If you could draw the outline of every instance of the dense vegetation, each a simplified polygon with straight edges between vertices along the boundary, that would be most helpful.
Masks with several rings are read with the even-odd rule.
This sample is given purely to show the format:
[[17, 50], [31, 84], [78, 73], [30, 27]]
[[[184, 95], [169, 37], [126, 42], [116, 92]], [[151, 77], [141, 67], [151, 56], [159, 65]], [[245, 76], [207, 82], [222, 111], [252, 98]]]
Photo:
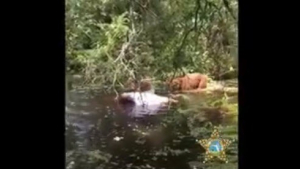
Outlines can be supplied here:
[[[237, 13], [238, 9], [237, 0], [91, 0], [87, 1], [81, 0], [66, 0], [66, 47], [67, 75], [80, 75], [79, 85], [89, 88], [96, 86], [111, 89], [123, 85], [129, 77], [139, 79], [143, 76], [147, 75], [159, 80], [164, 80], [170, 76], [191, 72], [198, 72], [207, 74], [214, 79], [229, 79], [237, 77]], [[139, 134], [130, 130], [120, 129], [120, 126], [126, 126], [107, 113], [101, 112], [109, 118], [101, 118], [98, 123], [88, 132], [89, 144], [88, 150], [83, 150], [77, 145], [78, 139], [74, 133], [76, 129], [71, 124], [66, 126], [66, 165], [68, 169], [131, 168], [188, 168], [188, 166], [179, 166], [193, 160], [197, 168], [214, 169], [220, 168], [229, 169], [237, 168], [237, 141], [232, 144], [227, 153], [229, 158], [229, 164], [212, 163], [203, 165], [202, 163], [204, 152], [194, 140], [209, 137], [213, 126], [219, 126], [225, 138], [237, 138], [237, 95], [229, 96], [223, 93], [219, 95], [212, 94], [208, 97], [188, 98], [183, 96], [180, 105], [167, 116], [163, 118], [158, 132], [163, 133], [164, 138], [159, 146], [150, 145], [151, 136]], [[114, 136], [124, 136], [123, 144], [112, 141]], [[129, 149], [123, 151], [122, 146]], [[149, 128], [144, 130], [149, 132]]]
[[185, 73], [193, 71], [208, 74], [214, 79], [236, 76], [237, 64], [237, 0], [137, 0], [92, 0], [88, 1], [80, 0], [66, 0], [66, 28], [67, 58], [67, 70], [68, 74], [80, 74], [84, 79], [82, 85], [99, 85], [114, 86], [122, 84], [129, 76], [138, 79], [144, 75], [152, 76], [158, 79], [165, 79], [167, 75], [175, 73]]

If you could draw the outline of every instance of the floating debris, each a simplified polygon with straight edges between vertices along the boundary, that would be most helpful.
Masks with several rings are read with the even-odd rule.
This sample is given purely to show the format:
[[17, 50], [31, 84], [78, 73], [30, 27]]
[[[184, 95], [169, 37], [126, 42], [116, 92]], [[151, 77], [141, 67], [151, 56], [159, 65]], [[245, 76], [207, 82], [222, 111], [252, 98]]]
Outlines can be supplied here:
[[116, 141], [119, 141], [123, 139], [123, 137], [117, 137], [119, 136], [113, 138], [115, 139], [112, 140]]
[[73, 166], [75, 165], [75, 162], [73, 161], [71, 161], [66, 168], [66, 169], [70, 169], [74, 167]]
[[139, 139], [135, 141], [137, 144], [143, 144], [147, 141], [143, 139]]
[[129, 168], [134, 164], [130, 163], [125, 165], [127, 166], [125, 167]]

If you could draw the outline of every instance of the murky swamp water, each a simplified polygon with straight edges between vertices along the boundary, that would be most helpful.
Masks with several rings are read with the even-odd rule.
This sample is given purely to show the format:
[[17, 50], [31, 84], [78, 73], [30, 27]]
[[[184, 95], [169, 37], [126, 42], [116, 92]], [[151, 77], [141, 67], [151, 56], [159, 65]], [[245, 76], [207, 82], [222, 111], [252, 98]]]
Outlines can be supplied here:
[[[204, 156], [204, 149], [195, 141], [202, 138], [196, 138], [191, 135], [191, 130], [185, 118], [173, 112], [166, 114], [140, 119], [135, 119], [129, 118], [120, 112], [113, 99], [116, 95], [105, 95], [94, 92], [78, 91], [73, 91], [68, 93], [66, 104], [66, 167], [69, 169], [138, 169], [146, 168], [153, 169], [163, 169], [222, 168], [234, 169], [237, 168], [237, 155], [236, 144], [232, 144], [234, 150], [227, 152], [231, 160], [228, 164], [222, 164], [222, 162], [216, 162], [207, 164], [203, 164]], [[207, 133], [201, 137], [209, 137], [211, 133]]]

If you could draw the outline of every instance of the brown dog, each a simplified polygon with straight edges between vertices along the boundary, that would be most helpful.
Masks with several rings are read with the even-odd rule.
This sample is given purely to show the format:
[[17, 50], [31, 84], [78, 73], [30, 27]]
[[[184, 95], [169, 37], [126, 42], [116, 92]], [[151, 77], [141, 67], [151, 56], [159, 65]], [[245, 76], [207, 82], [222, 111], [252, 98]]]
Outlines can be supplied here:
[[175, 92], [190, 93], [197, 93], [202, 92], [206, 87], [207, 89], [208, 76], [198, 73], [191, 73], [193, 74], [188, 74], [184, 76], [175, 78], [170, 81], [169, 84], [169, 88], [172, 89], [170, 90]]

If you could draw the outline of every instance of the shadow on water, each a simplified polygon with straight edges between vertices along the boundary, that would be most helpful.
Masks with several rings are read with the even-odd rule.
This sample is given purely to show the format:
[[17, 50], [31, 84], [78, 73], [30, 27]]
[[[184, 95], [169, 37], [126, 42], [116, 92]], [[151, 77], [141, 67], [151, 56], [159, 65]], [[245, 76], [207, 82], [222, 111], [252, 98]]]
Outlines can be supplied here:
[[[216, 164], [203, 164], [204, 156], [204, 149], [195, 140], [210, 136], [211, 131], [207, 132], [198, 138], [193, 137], [186, 118], [182, 115], [174, 112], [169, 112], [168, 114], [138, 119], [129, 118], [119, 111], [113, 99], [115, 95], [102, 95], [98, 93], [90, 93], [82, 91], [73, 92], [68, 93], [66, 109], [66, 165], [67, 169], [132, 169], [152, 168], [169, 169], [209, 168], [219, 168], [217, 167], [211, 167]], [[221, 168], [237, 168], [237, 152], [234, 151], [226, 153], [235, 157], [234, 162], [228, 164], [220, 165]]]

